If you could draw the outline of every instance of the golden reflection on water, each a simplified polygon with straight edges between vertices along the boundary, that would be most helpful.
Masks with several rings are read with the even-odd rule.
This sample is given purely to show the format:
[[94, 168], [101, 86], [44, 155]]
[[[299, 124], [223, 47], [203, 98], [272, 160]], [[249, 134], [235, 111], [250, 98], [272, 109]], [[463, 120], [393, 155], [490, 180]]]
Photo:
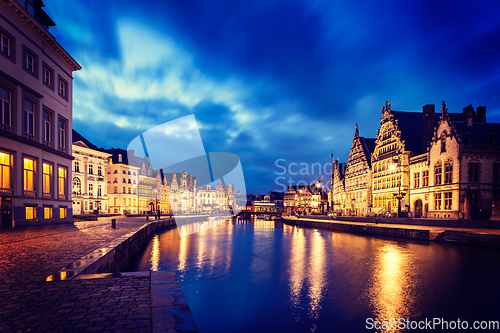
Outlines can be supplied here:
[[180, 237], [179, 240], [178, 265], [177, 270], [184, 272], [185, 268], [186, 268], [187, 258], [187, 250], [189, 239], [188, 237]]
[[289, 286], [290, 290], [290, 300], [291, 307], [294, 311], [295, 321], [300, 321], [299, 312], [302, 300], [307, 296], [308, 301], [307, 308], [309, 318], [319, 318], [326, 289], [326, 283], [325, 240], [322, 234], [316, 230], [312, 231], [306, 229], [306, 232], [312, 232], [312, 235], [306, 237], [304, 233], [304, 229], [295, 227], [291, 229], [284, 226], [286, 232], [291, 232], [291, 245]]
[[159, 270], [160, 258], [160, 242], [159, 235], [155, 235], [153, 239], [153, 241], [151, 253], [151, 271], [157, 271]]
[[324, 297], [325, 287], [325, 247], [324, 240], [321, 233], [316, 230], [314, 230], [311, 241], [312, 240], [310, 257], [311, 259], [309, 271], [309, 279], [310, 287], [308, 295], [310, 300], [309, 307], [310, 307], [309, 314], [309, 318], [319, 318], [321, 308], [321, 303]]
[[228, 219], [213, 219], [207, 216], [205, 221], [190, 222], [189, 220], [186, 221], [179, 219], [179, 223], [177, 228], [179, 232], [180, 237], [184, 237], [192, 234], [197, 233], [224, 223]]
[[[305, 242], [304, 229], [294, 227], [292, 233], [292, 242], [293, 246], [291, 250], [290, 262], [290, 266], [291, 270], [289, 279], [290, 297], [290, 301], [292, 309], [296, 309], [299, 307], [304, 280], [305, 262], [306, 251], [305, 246]], [[301, 318], [295, 318], [296, 322]]]
[[[397, 321], [401, 318], [414, 318], [417, 314], [413, 313], [416, 300], [415, 292], [416, 284], [413, 268], [413, 257], [404, 250], [406, 249], [394, 244], [386, 244], [378, 250], [372, 268], [372, 276], [368, 290], [368, 300], [371, 306], [375, 316], [374, 320], [383, 321]], [[389, 330], [384, 330], [384, 332], [400, 332], [397, 327]]]

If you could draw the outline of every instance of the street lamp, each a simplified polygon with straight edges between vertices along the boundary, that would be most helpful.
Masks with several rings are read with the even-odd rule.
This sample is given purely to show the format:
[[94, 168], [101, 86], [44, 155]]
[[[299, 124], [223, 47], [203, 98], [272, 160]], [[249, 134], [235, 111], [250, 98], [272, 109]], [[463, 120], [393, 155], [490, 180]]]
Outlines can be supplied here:
[[319, 178], [318, 179], [318, 183], [316, 185], [317, 189], [318, 187], [319, 193], [318, 209], [322, 215], [323, 212], [322, 201], [322, 186], [323, 178], [321, 177]]
[[[401, 218], [401, 201], [404, 197], [406, 194], [405, 192], [401, 192], [401, 190], [402, 174], [398, 183], [398, 193], [393, 193], [393, 195], [398, 201], [398, 218]], [[395, 170], [397, 166], [398, 167], [401, 167], [399, 160], [395, 159], [391, 165], [389, 167], [390, 170]]]

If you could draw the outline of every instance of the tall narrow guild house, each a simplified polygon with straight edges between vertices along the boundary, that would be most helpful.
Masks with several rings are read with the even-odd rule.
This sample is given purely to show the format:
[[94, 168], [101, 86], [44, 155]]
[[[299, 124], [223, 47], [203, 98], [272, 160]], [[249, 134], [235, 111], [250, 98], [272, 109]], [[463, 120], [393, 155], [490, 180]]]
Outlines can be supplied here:
[[1, 227], [11, 227], [72, 222], [71, 170], [72, 160], [72, 90], [73, 72], [82, 68], [70, 55], [56, 40], [48, 30], [56, 25], [43, 9], [44, 5], [42, 1], [26, 1], [3, 0], [0, 4], [0, 179]]
[[365, 138], [359, 135], [358, 125], [356, 124], [355, 132], [345, 173], [345, 202], [346, 206], [344, 210], [344, 215], [359, 216], [366, 216], [371, 212], [372, 204], [371, 162], [371, 157], [375, 144], [375, 139]]

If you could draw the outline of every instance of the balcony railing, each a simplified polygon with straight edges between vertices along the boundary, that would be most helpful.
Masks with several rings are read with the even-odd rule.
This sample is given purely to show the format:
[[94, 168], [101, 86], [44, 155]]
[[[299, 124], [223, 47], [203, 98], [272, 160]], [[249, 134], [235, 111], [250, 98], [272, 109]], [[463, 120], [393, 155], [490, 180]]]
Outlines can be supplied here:
[[25, 132], [24, 131], [23, 136], [26, 138], [31, 140], [36, 141], [36, 135]]
[[36, 191], [24, 190], [24, 196], [31, 197], [35, 197], [36, 195]]
[[45, 198], [52, 198], [53, 194], [51, 193], [45, 193], [44, 191], [43, 196]]
[[13, 132], [13, 127], [6, 124], [0, 124], [0, 130], [11, 132]]
[[49, 147], [52, 147], [52, 142], [48, 141], [45, 141], [44, 139], [43, 144]]
[[500, 145], [496, 144], [469, 144], [467, 143], [463, 145], [464, 152], [465, 151], [480, 151], [484, 152], [495, 151], [495, 152], [500, 151]]
[[422, 155], [415, 156], [410, 158], [410, 162], [408, 163], [413, 164], [422, 162], [426, 162], [427, 160], [427, 154], [420, 154]]
[[7, 188], [0, 188], [0, 194], [13, 194], [13, 189]]

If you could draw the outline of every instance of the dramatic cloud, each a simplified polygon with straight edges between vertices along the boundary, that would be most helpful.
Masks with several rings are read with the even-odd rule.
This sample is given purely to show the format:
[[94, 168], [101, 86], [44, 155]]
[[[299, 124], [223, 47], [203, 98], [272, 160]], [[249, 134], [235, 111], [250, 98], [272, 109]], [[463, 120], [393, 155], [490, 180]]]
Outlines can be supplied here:
[[228, 151], [240, 156], [249, 192], [265, 192], [272, 189], [283, 189], [276, 180], [282, 170], [275, 164], [292, 166], [292, 171], [282, 175], [289, 181], [312, 181], [328, 175], [315, 173], [293, 175], [295, 165], [329, 164], [331, 150], [341, 161], [347, 161], [355, 124], [359, 124], [361, 136], [375, 137], [380, 118], [380, 108], [388, 99], [397, 110], [419, 111], [424, 104], [446, 102], [451, 112], [458, 112], [469, 104], [487, 106], [488, 121], [500, 121], [500, 102], [498, 95], [500, 84], [500, 37], [499, 4], [495, 1], [422, 1], [408, 3], [394, 0], [341, 2], [323, 1], [287, 1], [215, 2], [206, 0], [163, 2], [111, 1], [71, 1], [54, 0], [47, 4], [47, 11], [58, 25], [50, 31], [84, 68], [74, 75], [74, 128], [99, 146], [126, 148], [131, 140], [141, 133], [162, 123], [191, 114], [195, 114], [206, 151]]

